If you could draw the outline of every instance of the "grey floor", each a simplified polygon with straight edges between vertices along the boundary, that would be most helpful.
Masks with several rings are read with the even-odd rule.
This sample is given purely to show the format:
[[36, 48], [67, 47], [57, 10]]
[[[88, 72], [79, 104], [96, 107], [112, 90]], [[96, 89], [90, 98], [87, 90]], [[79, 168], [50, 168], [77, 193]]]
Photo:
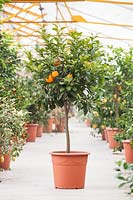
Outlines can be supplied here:
[[95, 139], [91, 134], [91, 129], [86, 127], [84, 123], [77, 120], [73, 118], [74, 119], [70, 119], [71, 144], [72, 150], [81, 150], [90, 152], [87, 165], [86, 178], [85, 189], [73, 190], [54, 189], [51, 158], [49, 152], [55, 150], [65, 150], [65, 134], [61, 133], [43, 134], [42, 138], [37, 138], [36, 143], [28, 143], [25, 145], [20, 157], [17, 158], [16, 161], [11, 163], [11, 170], [9, 171], [0, 172], [0, 180], [3, 180], [0, 184], [0, 200], [69, 200], [123, 200], [132, 199], [133, 197], [128, 196], [126, 193], [126, 189], [120, 189], [117, 187], [119, 182], [115, 177], [116, 173], [114, 169], [116, 166], [115, 161], [116, 161], [124, 157], [123, 152], [118, 154], [113, 154], [111, 150], [108, 148], [108, 144], [99, 137]]

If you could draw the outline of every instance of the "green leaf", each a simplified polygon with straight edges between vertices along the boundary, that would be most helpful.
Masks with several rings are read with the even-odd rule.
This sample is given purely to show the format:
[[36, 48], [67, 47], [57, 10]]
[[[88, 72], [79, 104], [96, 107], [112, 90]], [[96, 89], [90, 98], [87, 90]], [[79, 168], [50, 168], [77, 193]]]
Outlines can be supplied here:
[[119, 188], [123, 187], [126, 183], [121, 183], [119, 186]]
[[115, 163], [120, 167], [122, 165], [122, 161], [120, 160]]
[[121, 171], [120, 168], [115, 168], [115, 171]]
[[65, 87], [61, 87], [60, 90], [60, 92], [64, 92], [65, 91]]
[[126, 171], [128, 168], [129, 164], [125, 162], [123, 163], [123, 167]]
[[66, 87], [67, 91], [71, 91], [71, 86], [68, 86]]
[[125, 181], [126, 180], [122, 175], [118, 175], [117, 177], [120, 181], [121, 180]]

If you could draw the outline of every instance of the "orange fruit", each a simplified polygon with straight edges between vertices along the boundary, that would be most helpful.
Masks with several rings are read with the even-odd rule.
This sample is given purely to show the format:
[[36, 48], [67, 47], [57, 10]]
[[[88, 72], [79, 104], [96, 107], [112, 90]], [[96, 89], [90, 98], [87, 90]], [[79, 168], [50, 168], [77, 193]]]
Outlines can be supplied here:
[[59, 75], [58, 71], [53, 71], [52, 74], [51, 74], [53, 78], [57, 77]]
[[126, 103], [126, 100], [123, 100], [123, 103]]
[[93, 124], [92, 126], [95, 130], [97, 128], [97, 124]]
[[69, 73], [67, 76], [67, 78], [73, 78], [73, 75]]
[[121, 98], [119, 96], [117, 99], [117, 102], [120, 102]]
[[118, 98], [117, 97], [116, 93], [115, 95], [114, 93], [114, 99]]
[[118, 87], [119, 92], [120, 91], [122, 90], [122, 86], [120, 84]]
[[101, 129], [105, 129], [107, 127], [105, 125], [101, 125]]
[[4, 163], [4, 156], [1, 156], [0, 159], [0, 163]]
[[47, 79], [46, 77], [46, 81], [47, 83], [51, 83], [55, 80], [54, 79], [50, 74]]
[[105, 98], [101, 100], [103, 101], [101, 102], [106, 103], [107, 101], [107, 99]]

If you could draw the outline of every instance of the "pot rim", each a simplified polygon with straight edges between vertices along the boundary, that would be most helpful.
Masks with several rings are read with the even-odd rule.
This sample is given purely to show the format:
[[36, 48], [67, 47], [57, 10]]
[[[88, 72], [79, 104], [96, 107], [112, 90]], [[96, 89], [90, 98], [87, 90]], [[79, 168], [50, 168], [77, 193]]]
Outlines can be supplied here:
[[38, 126], [38, 124], [33, 123], [29, 123], [24, 126]]
[[90, 153], [85, 151], [72, 151], [69, 153], [68, 153], [65, 151], [54, 151], [50, 152], [51, 155], [55, 155], [68, 156], [73, 156], [86, 155], [90, 155]]
[[129, 139], [125, 139], [127, 140], [123, 140], [122, 143], [131, 143], [131, 140]]

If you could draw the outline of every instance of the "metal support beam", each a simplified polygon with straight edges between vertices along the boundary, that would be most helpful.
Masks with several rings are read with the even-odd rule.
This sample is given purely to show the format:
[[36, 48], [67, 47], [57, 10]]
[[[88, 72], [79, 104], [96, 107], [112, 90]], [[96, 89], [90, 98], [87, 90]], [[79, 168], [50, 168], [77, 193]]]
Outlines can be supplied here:
[[13, 21], [9, 20], [11, 21], [1, 21], [2, 24], [20, 24], [21, 22], [21, 24], [25, 23], [29, 24], [27, 23], [36, 24], [43, 24], [47, 23], [45, 24], [56, 23], [73, 23], [77, 21], [63, 21], [65, 20], [61, 21], [63, 20], [58, 21], [54, 20], [56, 21], [44, 21], [46, 22], [42, 21], [27, 21], [29, 20], [25, 21]]
[[1, 21], [1, 23], [6, 24], [18, 24], [22, 23], [21, 24], [25, 23], [29, 24], [27, 23], [36, 24], [43, 24], [41, 23], [45, 24], [58, 23], [85, 23], [97, 25], [113, 26], [126, 27], [133, 28], [133, 25], [131, 24], [118, 24], [112, 23], [96, 22], [82, 21], [78, 21], [78, 18], [76, 22], [76, 16], [75, 18], [71, 18], [75, 20], [67, 21], [66, 20], [64, 21], [65, 20], [61, 21], [63, 20], [55, 21], [57, 20], [53, 21], [44, 21], [46, 22], [40, 21], [27, 21], [29, 20], [25, 21]]
[[104, 3], [114, 4], [129, 5], [133, 5], [133, 3], [131, 0], [130, 2], [124, 1], [120, 1], [106, 0], [14, 0], [11, 2], [16, 3], [50, 3], [55, 2], [53, 3], [58, 2], [81, 2], [85, 1], [89, 2]]

